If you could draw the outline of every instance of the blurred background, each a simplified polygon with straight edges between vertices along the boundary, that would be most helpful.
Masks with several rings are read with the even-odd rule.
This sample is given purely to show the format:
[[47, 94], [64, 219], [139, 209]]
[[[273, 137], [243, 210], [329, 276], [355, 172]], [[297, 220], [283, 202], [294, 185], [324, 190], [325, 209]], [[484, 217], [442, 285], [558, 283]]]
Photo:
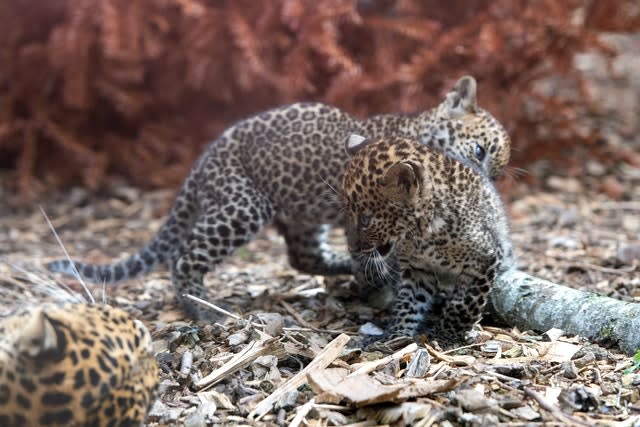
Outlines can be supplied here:
[[640, 4], [635, 0], [446, 0], [112, 0], [9, 0], [0, 2], [0, 175], [3, 200], [17, 204], [32, 201], [44, 192], [79, 185], [96, 191], [117, 179], [142, 188], [177, 188], [203, 147], [234, 121], [270, 107], [300, 100], [317, 100], [338, 106], [360, 117], [383, 112], [411, 112], [433, 107], [460, 76], [471, 73], [479, 82], [479, 103], [505, 124], [514, 140], [513, 166], [526, 170], [500, 184], [507, 195], [517, 182], [540, 187], [546, 175], [593, 176], [590, 186], [616, 200], [631, 197], [618, 171], [640, 167]]

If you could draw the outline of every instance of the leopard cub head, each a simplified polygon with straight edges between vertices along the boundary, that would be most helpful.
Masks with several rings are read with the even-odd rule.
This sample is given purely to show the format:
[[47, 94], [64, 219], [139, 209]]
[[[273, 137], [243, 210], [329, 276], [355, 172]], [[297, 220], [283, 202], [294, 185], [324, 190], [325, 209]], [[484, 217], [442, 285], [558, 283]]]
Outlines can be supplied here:
[[385, 257], [393, 250], [394, 244], [410, 231], [414, 222], [425, 210], [420, 207], [429, 199], [429, 179], [425, 180], [425, 169], [418, 156], [414, 155], [416, 142], [405, 138], [389, 137], [375, 142], [357, 135], [351, 135], [346, 143], [346, 150], [353, 157], [343, 177], [341, 195], [347, 221], [347, 241], [352, 254], [378, 255]]
[[422, 143], [441, 149], [459, 160], [465, 160], [474, 164], [494, 180], [502, 174], [510, 159], [511, 141], [505, 127], [489, 112], [477, 105], [477, 87], [476, 80], [471, 76], [464, 76], [458, 80], [454, 86], [446, 95], [444, 100], [433, 110], [427, 111], [421, 115], [420, 137]]

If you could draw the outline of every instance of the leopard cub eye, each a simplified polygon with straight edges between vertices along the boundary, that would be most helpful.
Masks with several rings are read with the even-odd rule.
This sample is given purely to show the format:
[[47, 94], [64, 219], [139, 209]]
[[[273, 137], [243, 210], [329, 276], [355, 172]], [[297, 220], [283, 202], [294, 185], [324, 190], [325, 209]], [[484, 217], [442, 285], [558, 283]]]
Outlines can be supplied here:
[[476, 143], [475, 148], [475, 154], [476, 158], [480, 161], [483, 161], [486, 155], [485, 149], [483, 147]]
[[372, 216], [370, 215], [361, 215], [359, 218], [359, 224], [360, 228], [367, 228], [371, 224]]

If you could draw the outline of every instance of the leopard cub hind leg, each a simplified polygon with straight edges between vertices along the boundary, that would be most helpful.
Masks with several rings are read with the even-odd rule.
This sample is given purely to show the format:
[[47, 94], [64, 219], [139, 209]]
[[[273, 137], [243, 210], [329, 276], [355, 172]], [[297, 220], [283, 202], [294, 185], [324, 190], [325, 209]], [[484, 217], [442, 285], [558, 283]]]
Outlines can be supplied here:
[[286, 222], [278, 218], [275, 223], [278, 230], [284, 237], [287, 247], [289, 262], [292, 267], [304, 273], [322, 275], [352, 274], [353, 266], [351, 257], [345, 252], [341, 253], [334, 251], [328, 242], [328, 235], [329, 225], [321, 225]]
[[183, 241], [179, 249], [174, 255], [170, 266], [173, 284], [179, 301], [187, 313], [194, 318], [199, 319], [215, 318], [213, 311], [192, 301], [183, 295], [190, 294], [203, 299], [208, 299], [208, 293], [203, 283], [204, 275], [237, 249], [247, 243], [266, 225], [271, 222], [274, 215], [274, 209], [268, 197], [255, 189], [250, 180], [237, 174], [226, 178], [226, 185], [222, 188], [207, 184], [200, 189], [201, 212], [188, 235]]

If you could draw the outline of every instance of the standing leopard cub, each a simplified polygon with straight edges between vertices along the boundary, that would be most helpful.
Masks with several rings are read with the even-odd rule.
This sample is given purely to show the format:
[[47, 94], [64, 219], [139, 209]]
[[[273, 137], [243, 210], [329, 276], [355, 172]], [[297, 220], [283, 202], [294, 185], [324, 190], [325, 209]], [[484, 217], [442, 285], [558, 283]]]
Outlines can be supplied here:
[[273, 109], [236, 123], [210, 144], [185, 181], [166, 221], [154, 238], [136, 254], [114, 264], [94, 265], [62, 260], [49, 263], [49, 270], [72, 275], [75, 268], [84, 279], [99, 283], [112, 283], [146, 274], [160, 263], [169, 263], [177, 296], [189, 314], [197, 318], [209, 317], [210, 312], [181, 296], [188, 293], [207, 299], [202, 277], [226, 256], [252, 239], [266, 225], [274, 221], [286, 242], [291, 265], [303, 272], [322, 275], [359, 274], [362, 270], [347, 253], [335, 253], [326, 242], [329, 225], [340, 225], [344, 223], [339, 200], [327, 197], [328, 188], [337, 188], [349, 159], [343, 149], [344, 142], [350, 134], [357, 133], [373, 138], [389, 135], [407, 136], [431, 145], [456, 158], [465, 159], [493, 178], [509, 163], [510, 141], [504, 128], [492, 115], [477, 105], [475, 80], [468, 76], [460, 79], [438, 107], [415, 115], [390, 114], [359, 120], [336, 108], [316, 103], [300, 103]]
[[347, 151], [353, 156], [342, 180], [342, 197], [347, 219], [347, 240], [351, 253], [383, 274], [389, 269], [384, 262], [392, 254], [402, 280], [396, 285], [387, 337], [412, 336], [423, 332], [445, 344], [460, 341], [479, 320], [496, 276], [514, 264], [505, 211], [495, 188], [483, 171], [470, 162], [458, 160], [413, 139], [398, 137], [388, 137], [375, 142], [354, 134], [347, 140]]

